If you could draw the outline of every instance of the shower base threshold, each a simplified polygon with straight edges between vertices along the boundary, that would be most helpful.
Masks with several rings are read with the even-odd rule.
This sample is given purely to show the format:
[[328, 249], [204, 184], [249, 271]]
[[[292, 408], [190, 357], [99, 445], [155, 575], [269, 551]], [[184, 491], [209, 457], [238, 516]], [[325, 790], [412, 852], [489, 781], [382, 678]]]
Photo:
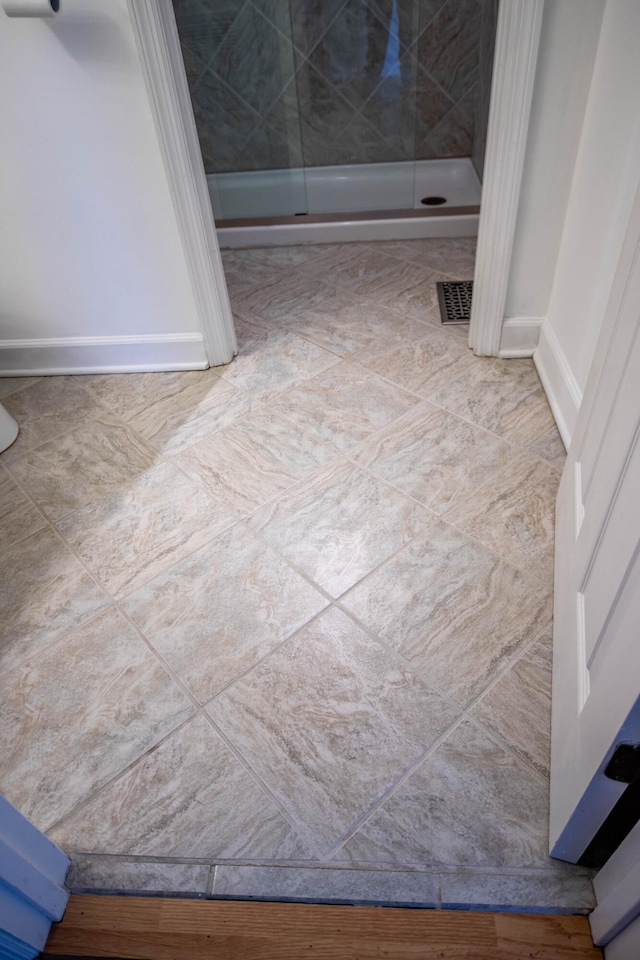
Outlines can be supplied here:
[[[477, 234], [481, 185], [469, 157], [453, 159], [246, 172], [209, 175], [207, 179], [220, 243], [223, 247], [424, 238], [429, 237], [472, 236]], [[438, 205], [425, 205], [422, 201], [440, 199]]]
[[218, 220], [216, 225], [220, 248], [227, 249], [259, 246], [322, 243], [419, 239], [424, 238], [477, 236], [480, 206], [470, 206], [418, 211], [411, 210], [387, 211], [363, 211], [353, 214], [312, 214], [289, 217], [258, 218], [242, 220]]

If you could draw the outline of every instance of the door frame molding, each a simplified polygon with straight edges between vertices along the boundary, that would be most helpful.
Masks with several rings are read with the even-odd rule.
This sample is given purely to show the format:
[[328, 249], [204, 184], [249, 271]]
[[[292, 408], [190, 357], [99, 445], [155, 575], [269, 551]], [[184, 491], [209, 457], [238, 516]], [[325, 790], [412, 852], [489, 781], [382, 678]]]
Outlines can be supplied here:
[[[194, 290], [210, 365], [228, 363], [238, 350], [208, 190], [171, 0], [126, 0], [158, 135], [159, 145], [170, 186], [180, 234]], [[493, 75], [469, 343], [477, 355], [499, 356], [507, 288], [528, 131], [544, 0], [500, 0]]]
[[544, 0], [500, 0], [494, 60], [477, 252], [476, 257], [469, 344], [478, 356], [499, 356], [509, 273], [525, 156], [544, 4]]
[[238, 349], [217, 237], [175, 19], [171, 0], [126, 0], [158, 136], [160, 150], [169, 183], [178, 226], [195, 296], [209, 364], [215, 366], [229, 362]]

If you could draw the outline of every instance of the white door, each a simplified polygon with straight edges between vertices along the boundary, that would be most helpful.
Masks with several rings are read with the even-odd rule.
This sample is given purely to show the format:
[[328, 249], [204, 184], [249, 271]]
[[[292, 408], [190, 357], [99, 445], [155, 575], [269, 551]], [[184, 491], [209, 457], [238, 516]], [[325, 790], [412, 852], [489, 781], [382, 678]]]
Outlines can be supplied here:
[[603, 328], [559, 490], [557, 515], [550, 830], [551, 855], [576, 863], [624, 790], [625, 784], [608, 778], [604, 772], [619, 743], [640, 744], [640, 353], [640, 198], [637, 194], [603, 324]]

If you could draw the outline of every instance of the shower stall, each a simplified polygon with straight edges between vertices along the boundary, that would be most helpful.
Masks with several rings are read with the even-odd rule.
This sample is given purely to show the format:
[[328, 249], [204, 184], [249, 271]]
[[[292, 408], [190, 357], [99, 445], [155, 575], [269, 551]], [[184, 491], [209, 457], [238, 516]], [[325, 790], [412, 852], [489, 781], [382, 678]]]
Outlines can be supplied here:
[[476, 234], [489, 103], [498, 0], [172, 0], [214, 214], [222, 246]]

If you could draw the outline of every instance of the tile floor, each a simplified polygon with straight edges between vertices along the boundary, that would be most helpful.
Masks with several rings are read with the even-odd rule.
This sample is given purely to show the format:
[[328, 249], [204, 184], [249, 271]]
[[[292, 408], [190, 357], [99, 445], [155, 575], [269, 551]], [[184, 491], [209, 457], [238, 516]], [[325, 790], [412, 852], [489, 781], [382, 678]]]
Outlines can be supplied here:
[[466, 346], [466, 330], [440, 328], [434, 284], [439, 277], [466, 278], [473, 273], [473, 240], [425, 241], [231, 251], [223, 255], [242, 348], [232, 365], [204, 372], [0, 380], [1, 399], [22, 426], [19, 440], [0, 457], [0, 728], [2, 793], [74, 857], [74, 889], [158, 891], [208, 895], [301, 898], [585, 911], [593, 904], [589, 873], [552, 861], [546, 856], [554, 502], [564, 452], [531, 361], [474, 358]]

